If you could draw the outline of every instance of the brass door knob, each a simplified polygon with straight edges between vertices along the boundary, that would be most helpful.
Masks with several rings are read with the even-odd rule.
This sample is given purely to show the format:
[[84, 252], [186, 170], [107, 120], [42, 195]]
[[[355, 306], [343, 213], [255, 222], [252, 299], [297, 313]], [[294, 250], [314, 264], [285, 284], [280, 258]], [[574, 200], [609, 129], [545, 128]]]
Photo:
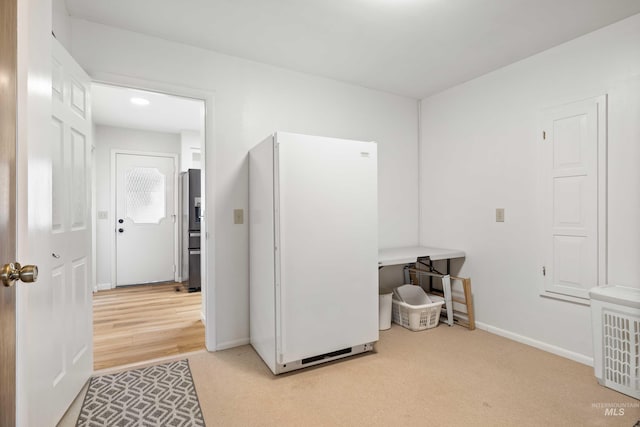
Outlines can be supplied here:
[[14, 285], [17, 280], [20, 280], [26, 283], [31, 283], [37, 281], [38, 273], [38, 268], [34, 265], [21, 266], [18, 262], [6, 264], [0, 269], [0, 280], [4, 286], [8, 287]]

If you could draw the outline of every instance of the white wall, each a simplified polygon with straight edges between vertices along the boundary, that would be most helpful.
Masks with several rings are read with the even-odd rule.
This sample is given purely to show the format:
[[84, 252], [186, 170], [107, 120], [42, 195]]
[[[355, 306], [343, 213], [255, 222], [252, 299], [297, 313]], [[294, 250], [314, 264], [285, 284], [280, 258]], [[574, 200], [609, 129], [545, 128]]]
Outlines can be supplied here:
[[248, 229], [246, 225], [233, 225], [233, 208], [248, 208], [248, 150], [271, 133], [277, 130], [343, 138], [378, 141], [379, 147], [379, 243], [383, 248], [417, 244], [417, 104], [415, 100], [277, 68], [139, 34], [78, 20], [72, 20], [72, 54], [91, 76], [110, 73], [215, 92], [213, 150], [207, 150], [207, 181], [213, 188], [215, 211], [215, 252], [206, 261], [209, 266], [215, 266], [217, 347], [221, 347], [248, 342]]
[[[592, 346], [589, 307], [540, 297], [538, 287], [541, 276], [538, 200], [538, 177], [539, 111], [544, 108], [607, 93], [609, 97], [608, 269], [610, 283], [640, 287], [640, 143], [640, 14], [423, 100], [421, 118], [421, 243], [463, 249], [468, 254], [461, 273], [471, 276], [478, 321], [500, 329], [518, 339], [537, 340], [539, 345], [565, 354], [587, 363], [592, 356]], [[495, 223], [495, 210], [498, 206], [505, 208], [505, 223]]]
[[71, 50], [71, 19], [68, 13], [65, 0], [52, 0], [52, 30], [55, 35], [57, 40], [69, 51]]
[[192, 130], [183, 130], [180, 132], [181, 142], [181, 166], [180, 170], [183, 172], [191, 168], [196, 169], [201, 169], [201, 161], [196, 161], [193, 159], [194, 149], [198, 150], [198, 153], [201, 154], [202, 142], [203, 138], [201, 132]]
[[[111, 246], [115, 225], [115, 213], [111, 211], [111, 189], [112, 185], [111, 168], [111, 155], [112, 149], [178, 154], [179, 156], [181, 149], [181, 142], [179, 134], [146, 131], [121, 128], [108, 126], [96, 125], [94, 130], [95, 160], [95, 175], [96, 183], [95, 194], [97, 219], [96, 220], [96, 267], [97, 285], [99, 289], [107, 289], [115, 286], [115, 277], [112, 277], [112, 259]], [[98, 216], [100, 212], [108, 212], [108, 219], [102, 219]]]

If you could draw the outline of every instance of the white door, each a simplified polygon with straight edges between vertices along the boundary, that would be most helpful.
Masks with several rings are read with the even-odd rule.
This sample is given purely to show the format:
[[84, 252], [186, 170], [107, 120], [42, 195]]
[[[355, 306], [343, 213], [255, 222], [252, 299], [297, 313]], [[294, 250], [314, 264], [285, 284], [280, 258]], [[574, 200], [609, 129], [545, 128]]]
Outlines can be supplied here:
[[588, 300], [588, 290], [605, 280], [604, 223], [605, 204], [606, 130], [606, 97], [602, 96], [561, 106], [546, 113], [543, 138], [543, 149], [545, 197], [545, 259], [543, 268], [545, 291]]
[[[27, 193], [26, 201], [19, 202], [18, 217], [24, 223], [18, 228], [23, 262], [38, 264], [40, 271], [38, 282], [20, 288], [19, 329], [19, 408], [19, 424], [35, 426], [55, 425], [84, 385], [93, 371], [92, 332], [91, 191], [91, 123], [89, 78], [59, 43], [48, 35], [52, 47], [36, 59], [49, 62], [52, 80], [30, 74], [26, 107], [26, 134], [21, 137], [19, 145], [19, 176], [25, 177], [18, 189]], [[48, 87], [35, 89], [36, 82], [46, 82]]]
[[176, 181], [175, 166], [176, 158], [160, 155], [151, 155], [116, 153], [115, 157], [116, 195], [116, 286], [169, 281], [174, 280], [175, 266], [175, 232], [176, 212], [175, 201]]

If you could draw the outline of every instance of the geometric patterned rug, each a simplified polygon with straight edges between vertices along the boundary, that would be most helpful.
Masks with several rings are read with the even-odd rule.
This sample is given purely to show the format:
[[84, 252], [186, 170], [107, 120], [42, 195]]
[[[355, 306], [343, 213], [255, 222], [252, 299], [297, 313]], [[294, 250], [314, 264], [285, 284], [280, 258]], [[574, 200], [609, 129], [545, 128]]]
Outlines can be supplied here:
[[76, 425], [84, 427], [123, 426], [142, 426], [146, 427], [165, 426], [205, 426], [204, 421], [187, 359], [179, 361], [95, 377], [91, 379]]

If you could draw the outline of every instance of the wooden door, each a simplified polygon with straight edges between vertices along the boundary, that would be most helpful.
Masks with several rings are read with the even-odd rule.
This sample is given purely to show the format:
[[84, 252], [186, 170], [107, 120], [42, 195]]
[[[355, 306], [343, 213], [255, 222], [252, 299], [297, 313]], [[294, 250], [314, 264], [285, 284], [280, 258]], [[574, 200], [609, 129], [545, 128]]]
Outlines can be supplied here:
[[[16, 261], [16, 112], [17, 100], [16, 85], [17, 63], [17, 0], [0, 0], [0, 72], [0, 143], [0, 232], [2, 243], [0, 247], [0, 266]], [[0, 426], [15, 426], [16, 414], [16, 324], [15, 320], [16, 296], [15, 287], [6, 287], [0, 284]]]
[[606, 275], [605, 229], [606, 199], [606, 97], [602, 96], [564, 105], [547, 112], [544, 129], [543, 147], [545, 199], [545, 259], [543, 268], [545, 292], [588, 300], [588, 290], [604, 282]]

